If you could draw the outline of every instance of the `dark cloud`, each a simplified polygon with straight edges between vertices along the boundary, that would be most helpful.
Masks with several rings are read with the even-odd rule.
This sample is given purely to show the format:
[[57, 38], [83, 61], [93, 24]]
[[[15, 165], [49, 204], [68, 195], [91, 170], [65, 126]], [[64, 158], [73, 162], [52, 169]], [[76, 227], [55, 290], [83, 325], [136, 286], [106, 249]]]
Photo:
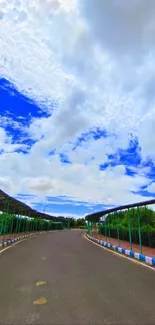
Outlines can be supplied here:
[[81, 11], [89, 26], [94, 36], [98, 41], [104, 48], [113, 52], [118, 55], [123, 53], [127, 54], [141, 50], [145, 50], [145, 48], [154, 42], [155, 38], [155, 22], [154, 18], [155, 10], [155, 0], [133, 0], [129, 1], [119, 0], [86, 0], [81, 3]]

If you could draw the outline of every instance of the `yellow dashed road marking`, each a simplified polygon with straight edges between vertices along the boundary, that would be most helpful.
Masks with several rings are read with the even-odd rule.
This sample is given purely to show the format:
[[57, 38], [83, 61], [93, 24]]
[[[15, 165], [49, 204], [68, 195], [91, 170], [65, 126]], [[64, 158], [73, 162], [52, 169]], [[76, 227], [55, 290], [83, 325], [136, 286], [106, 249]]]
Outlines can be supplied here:
[[39, 286], [47, 284], [47, 282], [45, 281], [40, 281], [36, 283], [36, 286]]
[[37, 300], [33, 301], [33, 304], [36, 305], [42, 305], [47, 303], [47, 299], [45, 297], [41, 297]]

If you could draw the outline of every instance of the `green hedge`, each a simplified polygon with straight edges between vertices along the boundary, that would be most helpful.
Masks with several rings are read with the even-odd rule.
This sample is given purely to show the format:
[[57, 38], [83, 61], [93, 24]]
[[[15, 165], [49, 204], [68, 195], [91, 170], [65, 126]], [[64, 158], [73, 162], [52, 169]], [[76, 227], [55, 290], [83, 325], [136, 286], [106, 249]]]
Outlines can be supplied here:
[[50, 222], [45, 221], [41, 219], [33, 219], [23, 218], [19, 218], [15, 216], [7, 214], [1, 214], [0, 217], [0, 235], [4, 235], [7, 234], [24, 232], [41, 231], [50, 230], [63, 229], [63, 225], [61, 224], [55, 224], [50, 221]]
[[87, 226], [79, 226], [79, 229], [87, 229]]
[[139, 220], [140, 225], [140, 229], [141, 235], [142, 245], [147, 246], [155, 247], [155, 212], [152, 210], [147, 208], [147, 207], [143, 207], [138, 209], [135, 208], [128, 211], [118, 211], [112, 214], [109, 214], [106, 219], [104, 223], [100, 226], [100, 230], [99, 231], [101, 234], [115, 238], [118, 238], [118, 231], [119, 233], [119, 239], [129, 241], [129, 222], [130, 224], [131, 230], [132, 242], [138, 244], [139, 242], [138, 222]]
[[[150, 231], [150, 232], [142, 230], [141, 233], [142, 244], [145, 246], [155, 247], [155, 231]], [[105, 228], [101, 228], [101, 232], [100, 233], [105, 236], [114, 238], [118, 238], [118, 234], [117, 229], [111, 228], [110, 227], [110, 231], [107, 227], [107, 233]], [[119, 232], [119, 239], [122, 240], [130, 241], [129, 234], [129, 233], [128, 229], [120, 229]], [[139, 244], [139, 237], [138, 230], [136, 229], [132, 229], [131, 231], [132, 243]]]

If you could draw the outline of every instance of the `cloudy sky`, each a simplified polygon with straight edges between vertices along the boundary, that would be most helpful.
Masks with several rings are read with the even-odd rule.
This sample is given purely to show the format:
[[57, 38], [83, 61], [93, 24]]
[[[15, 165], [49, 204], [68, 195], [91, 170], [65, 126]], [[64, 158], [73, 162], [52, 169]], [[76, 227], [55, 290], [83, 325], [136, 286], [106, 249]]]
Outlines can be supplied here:
[[155, 0], [30, 0], [0, 0], [0, 188], [36, 209], [43, 211], [46, 204], [46, 212], [58, 215], [81, 217], [89, 213], [114, 206], [141, 201], [155, 197], [155, 37]]

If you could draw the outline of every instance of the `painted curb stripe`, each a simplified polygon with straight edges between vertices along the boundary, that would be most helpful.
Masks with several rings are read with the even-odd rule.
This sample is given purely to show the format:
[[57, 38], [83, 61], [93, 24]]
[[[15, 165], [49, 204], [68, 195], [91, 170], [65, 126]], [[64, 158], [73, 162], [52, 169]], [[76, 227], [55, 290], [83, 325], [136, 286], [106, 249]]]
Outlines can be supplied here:
[[[31, 233], [27, 235], [19, 236], [21, 237], [16, 237], [13, 239], [11, 239], [11, 238], [4, 241], [5, 242], [0, 242], [0, 248], [11, 244], [12, 243], [16, 242], [22, 239], [30, 237], [36, 235], [42, 234], [46, 234], [46, 231], [42, 232]], [[51, 231], [49, 232], [54, 232], [52, 231]], [[97, 241], [98, 243], [98, 240]]]
[[112, 248], [112, 249], [125, 255], [127, 255], [133, 258], [137, 259], [150, 265], [155, 266], [155, 258], [150, 257], [139, 253], [128, 250], [124, 248], [119, 247], [103, 241], [90, 236], [87, 233], [87, 238], [93, 241], [98, 243], [100, 245], [108, 248]]
[[39, 234], [37, 233], [31, 233], [31, 234], [18, 237], [16, 237], [13, 239], [8, 239], [3, 242], [0, 243], [0, 248], [11, 244], [12, 243], [16, 242], [22, 239], [35, 235]]

